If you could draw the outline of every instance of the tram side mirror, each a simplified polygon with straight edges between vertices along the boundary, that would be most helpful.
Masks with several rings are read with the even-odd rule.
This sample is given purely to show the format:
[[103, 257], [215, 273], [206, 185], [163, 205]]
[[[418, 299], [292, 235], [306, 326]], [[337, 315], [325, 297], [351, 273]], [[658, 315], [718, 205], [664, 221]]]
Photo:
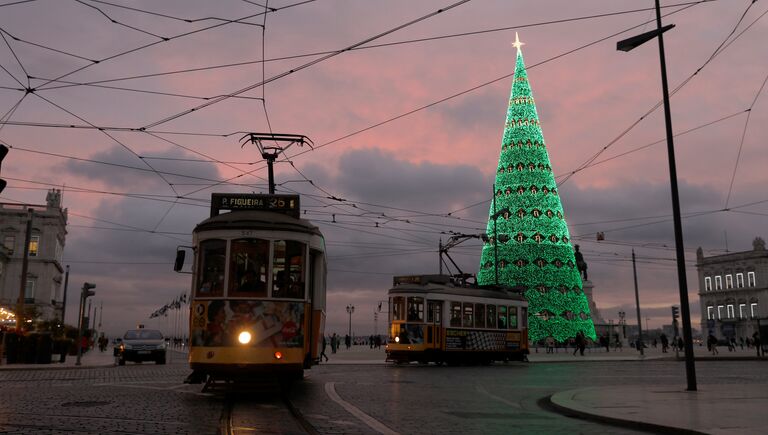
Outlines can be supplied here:
[[181, 272], [183, 268], [185, 260], [186, 253], [184, 249], [180, 249], [178, 250], [177, 251], [176, 256], [174, 264], [174, 271], [177, 272]]

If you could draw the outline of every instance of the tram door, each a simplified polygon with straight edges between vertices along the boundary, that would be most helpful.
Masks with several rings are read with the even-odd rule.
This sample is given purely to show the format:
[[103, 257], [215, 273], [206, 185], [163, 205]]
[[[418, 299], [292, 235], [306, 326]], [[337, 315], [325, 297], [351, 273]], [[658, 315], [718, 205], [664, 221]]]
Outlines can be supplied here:
[[428, 301], [427, 306], [427, 334], [426, 347], [433, 349], [441, 349], [441, 320], [442, 316], [441, 313], [442, 301]]

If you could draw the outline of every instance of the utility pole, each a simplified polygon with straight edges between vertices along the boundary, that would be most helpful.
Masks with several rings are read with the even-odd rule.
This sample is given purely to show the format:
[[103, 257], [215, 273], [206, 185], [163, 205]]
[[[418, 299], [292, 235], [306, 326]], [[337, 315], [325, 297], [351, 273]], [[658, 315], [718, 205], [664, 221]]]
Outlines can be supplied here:
[[78, 315], [78, 339], [76, 344], [78, 349], [77, 356], [76, 365], [81, 366], [81, 360], [83, 347], [82, 344], [84, 322], [84, 314], [85, 302], [88, 297], [95, 295], [94, 289], [97, 285], [86, 282], [82, 286]]
[[31, 235], [34, 212], [33, 208], [28, 208], [28, 217], [26, 225], [26, 230], [23, 254], [22, 269], [20, 279], [20, 287], [17, 306], [16, 321], [17, 331], [21, 332], [25, 319], [24, 313], [25, 297], [27, 283], [28, 265], [29, 247], [31, 239]]
[[63, 298], [62, 303], [62, 320], [61, 318], [62, 325], [64, 325], [66, 320], [65, 316], [66, 312], [67, 291], [68, 289], [68, 282], [70, 267], [68, 264], [66, 267], [64, 286]]
[[641, 356], [644, 356], [644, 346], [642, 336], [642, 320], [640, 312], [639, 296], [638, 289], [637, 277], [635, 256], [634, 249], [632, 249], [632, 260], [634, 281], [634, 285], [636, 304], [636, 310], [638, 326], [638, 340], [636, 346], [639, 350]]

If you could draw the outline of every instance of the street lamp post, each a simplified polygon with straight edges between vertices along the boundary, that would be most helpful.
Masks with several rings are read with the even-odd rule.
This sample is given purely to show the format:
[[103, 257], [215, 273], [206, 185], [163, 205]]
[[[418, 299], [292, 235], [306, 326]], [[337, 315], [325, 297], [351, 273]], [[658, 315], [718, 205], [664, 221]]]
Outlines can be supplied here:
[[619, 317], [619, 324], [621, 325], [622, 339], [622, 343], [623, 345], [623, 341], [626, 337], [625, 317], [626, 313], [623, 311], [619, 311], [618, 313]]
[[354, 305], [351, 305], [351, 304], [346, 307], [346, 310], [349, 315], [349, 325], [348, 334], [350, 338], [351, 339], [352, 339], [351, 328], [351, 318], [353, 313], [355, 309]]
[[669, 25], [662, 27], [660, 5], [659, 0], [655, 0], [657, 29], [622, 41], [617, 42], [617, 49], [623, 51], [629, 51], [658, 36], [660, 64], [666, 133], [673, 215], [677, 269], [681, 307], [681, 314], [683, 326], [683, 335], [685, 351], [685, 360], [687, 383], [687, 391], [697, 391], [690, 316], [690, 311], [688, 299], [682, 228], [677, 179], [670, 105], [663, 37], [664, 32], [671, 29], [675, 25]]
[[95, 294], [93, 290], [97, 285], [86, 282], [83, 285], [81, 292], [79, 309], [78, 314], [78, 340], [76, 344], [77, 348], [77, 356], [76, 365], [81, 366], [82, 348], [83, 329], [84, 327], [84, 314], [85, 302], [87, 298]]

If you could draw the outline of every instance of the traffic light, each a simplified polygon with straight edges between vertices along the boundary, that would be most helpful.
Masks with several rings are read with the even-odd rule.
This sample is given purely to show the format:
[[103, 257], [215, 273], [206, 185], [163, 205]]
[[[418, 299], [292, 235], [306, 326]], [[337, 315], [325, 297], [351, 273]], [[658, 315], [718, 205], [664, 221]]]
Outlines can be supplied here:
[[95, 295], [95, 291], [91, 290], [92, 289], [96, 287], [96, 285], [94, 284], [89, 283], [85, 282], [82, 289], [82, 296], [83, 300], [87, 299], [88, 297], [93, 296]]
[[679, 318], [679, 307], [675, 306], [671, 306], [673, 322]]
[[[2, 163], [2, 161], [8, 153], [9, 152], [9, 148], [5, 145], [4, 144], [0, 144], [0, 167]], [[2, 179], [0, 179], [0, 192], [2, 192], [6, 186], [7, 184], [6, 180]]]

